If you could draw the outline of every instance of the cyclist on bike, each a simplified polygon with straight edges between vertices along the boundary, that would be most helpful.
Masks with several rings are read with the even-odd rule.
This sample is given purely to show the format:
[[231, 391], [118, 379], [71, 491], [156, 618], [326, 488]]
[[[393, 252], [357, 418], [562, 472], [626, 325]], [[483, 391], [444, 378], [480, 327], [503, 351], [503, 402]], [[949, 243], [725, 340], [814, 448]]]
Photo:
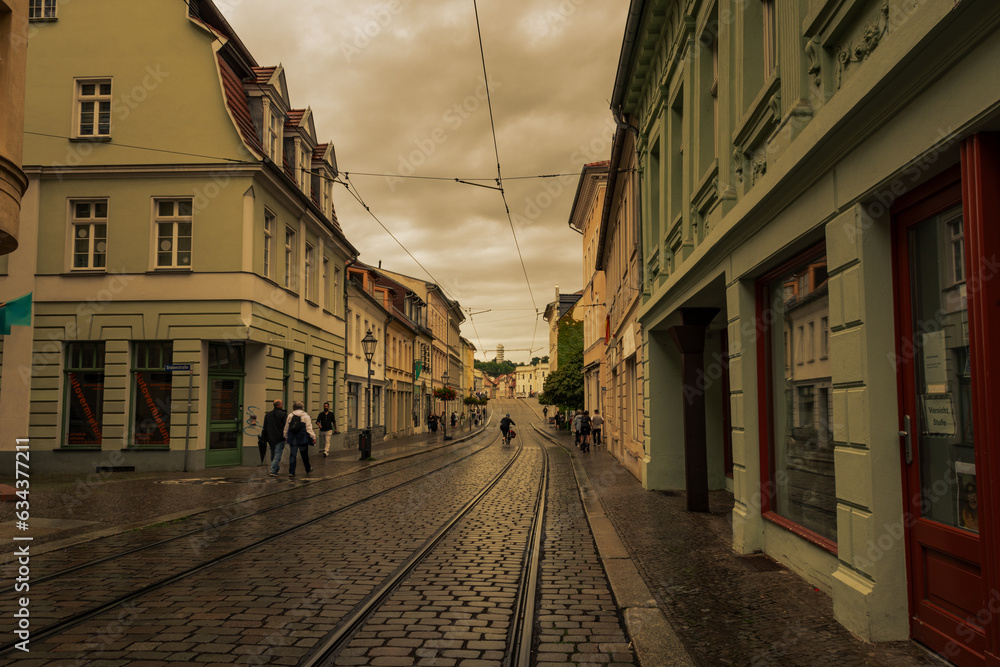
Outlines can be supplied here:
[[508, 412], [505, 417], [500, 420], [500, 429], [502, 433], [505, 442], [509, 442], [509, 433], [511, 425], [517, 425], [510, 417]]

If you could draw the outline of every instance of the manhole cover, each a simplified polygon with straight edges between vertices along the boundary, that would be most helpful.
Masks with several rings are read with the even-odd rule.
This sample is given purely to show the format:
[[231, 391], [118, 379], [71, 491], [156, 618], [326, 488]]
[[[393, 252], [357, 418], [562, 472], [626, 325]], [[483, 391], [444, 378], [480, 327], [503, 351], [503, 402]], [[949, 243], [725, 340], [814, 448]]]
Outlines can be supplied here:
[[177, 484], [200, 485], [218, 485], [241, 484], [258, 484], [267, 483], [288, 482], [284, 479], [262, 478], [233, 478], [217, 477], [215, 478], [196, 478], [169, 480], [161, 480], [156, 483], [163, 484]]

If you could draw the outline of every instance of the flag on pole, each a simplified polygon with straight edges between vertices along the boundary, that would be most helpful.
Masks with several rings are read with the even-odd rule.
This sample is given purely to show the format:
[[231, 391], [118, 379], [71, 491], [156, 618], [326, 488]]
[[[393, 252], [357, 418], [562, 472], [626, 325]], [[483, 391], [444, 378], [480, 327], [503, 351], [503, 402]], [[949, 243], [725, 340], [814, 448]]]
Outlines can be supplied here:
[[0, 305], [0, 334], [5, 335], [10, 335], [12, 326], [31, 326], [32, 298], [32, 292], [26, 295]]

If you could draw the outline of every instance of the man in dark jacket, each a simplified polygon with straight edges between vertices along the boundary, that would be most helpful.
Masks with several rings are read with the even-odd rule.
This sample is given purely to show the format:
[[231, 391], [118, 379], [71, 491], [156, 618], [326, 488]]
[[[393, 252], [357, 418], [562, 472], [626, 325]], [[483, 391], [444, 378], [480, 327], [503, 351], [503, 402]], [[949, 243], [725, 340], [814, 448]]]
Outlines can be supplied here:
[[283, 432], [287, 415], [284, 409], [282, 400], [278, 399], [273, 402], [273, 410], [266, 413], [264, 418], [261, 437], [271, 446], [271, 458], [270, 475], [277, 476], [280, 462], [285, 444]]

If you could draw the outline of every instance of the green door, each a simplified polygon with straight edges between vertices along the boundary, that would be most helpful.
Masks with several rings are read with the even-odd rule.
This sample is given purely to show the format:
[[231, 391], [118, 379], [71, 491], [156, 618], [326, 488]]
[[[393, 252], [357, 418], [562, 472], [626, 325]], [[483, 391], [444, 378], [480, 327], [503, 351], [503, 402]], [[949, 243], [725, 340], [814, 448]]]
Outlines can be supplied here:
[[206, 467], [240, 465], [242, 461], [242, 438], [241, 425], [243, 378], [231, 376], [209, 376], [209, 415], [206, 454]]

